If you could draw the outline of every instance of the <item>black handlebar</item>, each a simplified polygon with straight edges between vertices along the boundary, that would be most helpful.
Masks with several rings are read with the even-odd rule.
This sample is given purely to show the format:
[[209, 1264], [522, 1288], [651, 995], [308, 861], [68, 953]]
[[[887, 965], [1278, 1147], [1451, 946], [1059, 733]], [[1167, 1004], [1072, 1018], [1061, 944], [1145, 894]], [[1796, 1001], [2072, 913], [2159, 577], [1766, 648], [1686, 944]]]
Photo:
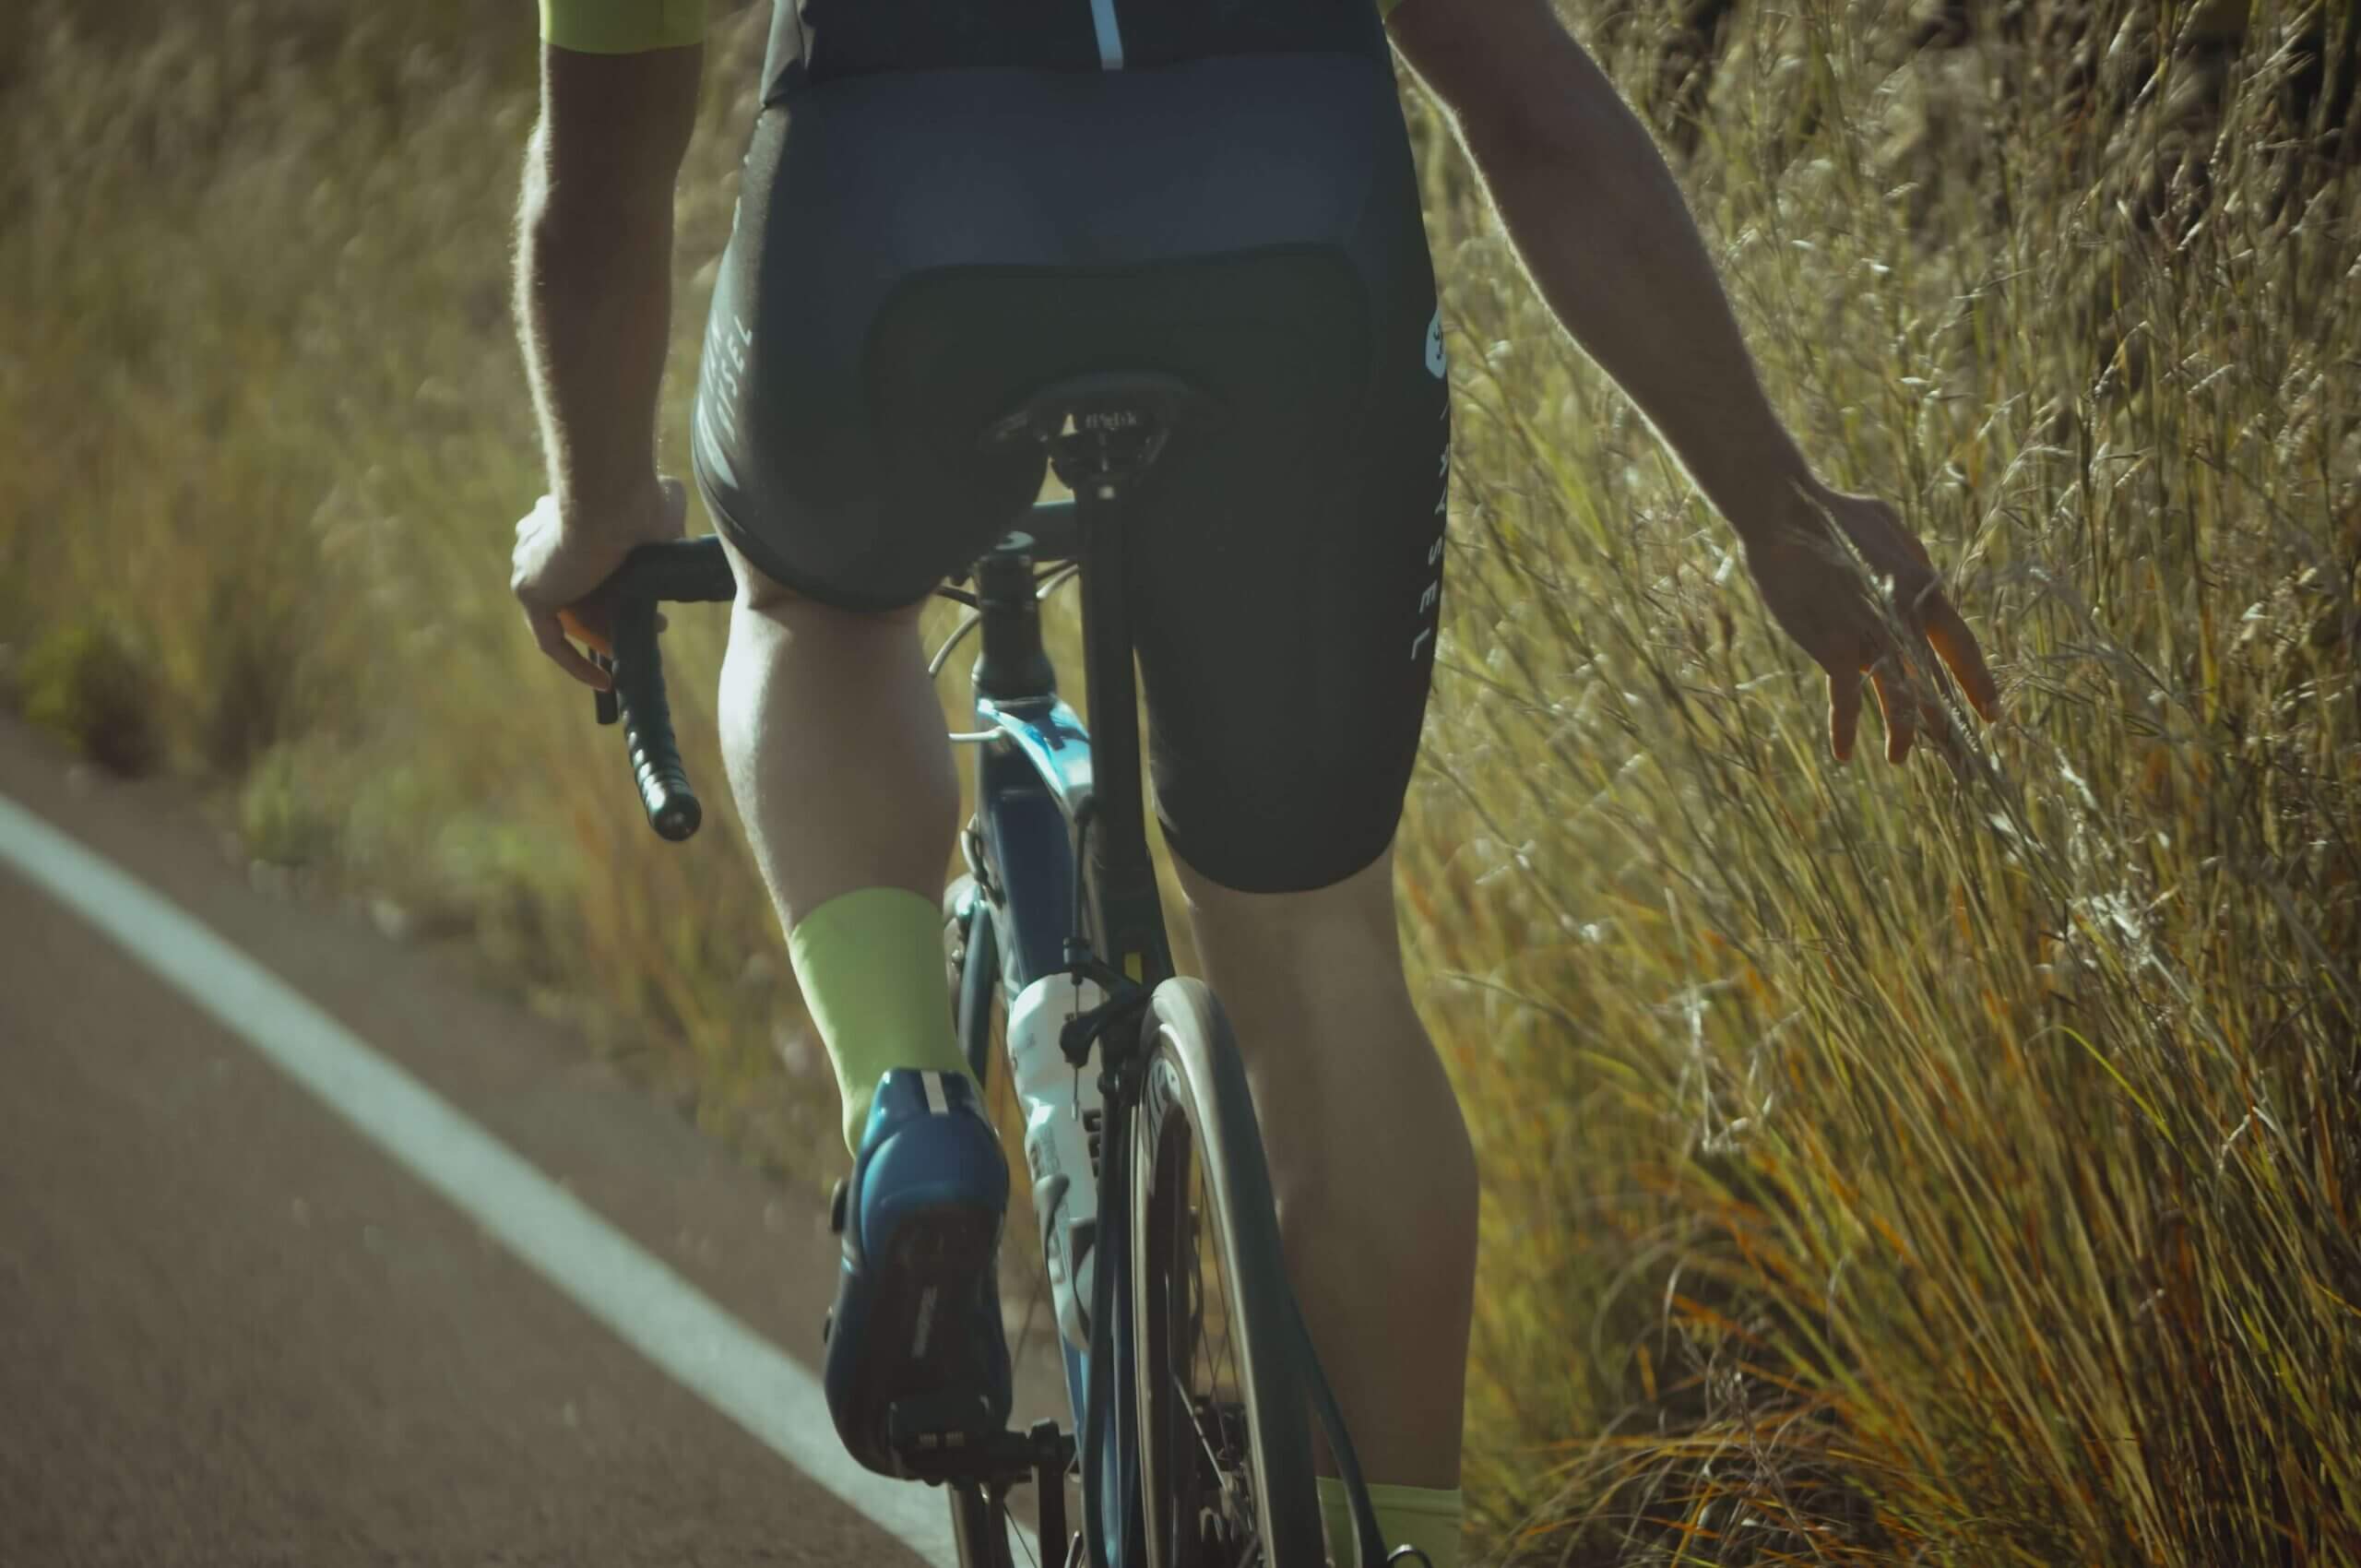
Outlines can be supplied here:
[[678, 751], [664, 686], [657, 624], [659, 602], [721, 602], [736, 597], [736, 580], [718, 537], [638, 546], [599, 590], [611, 608], [612, 655], [599, 661], [611, 673], [612, 692], [599, 694], [597, 715], [601, 724], [622, 723], [630, 764], [647, 819], [659, 837], [677, 843], [694, 835], [701, 824], [702, 808], [688, 781]]

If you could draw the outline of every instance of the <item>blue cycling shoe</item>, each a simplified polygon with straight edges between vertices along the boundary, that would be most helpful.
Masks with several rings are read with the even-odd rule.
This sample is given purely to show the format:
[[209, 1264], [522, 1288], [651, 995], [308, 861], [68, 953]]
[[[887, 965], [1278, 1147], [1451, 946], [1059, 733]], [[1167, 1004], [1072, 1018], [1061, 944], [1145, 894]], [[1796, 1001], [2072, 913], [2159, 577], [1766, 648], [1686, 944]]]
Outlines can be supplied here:
[[1011, 1372], [995, 1279], [996, 1251], [1007, 1201], [1008, 1170], [995, 1132], [983, 1114], [974, 1084], [962, 1075], [896, 1069], [880, 1080], [850, 1179], [837, 1186], [833, 1217], [843, 1255], [836, 1299], [828, 1319], [823, 1384], [836, 1429], [848, 1452], [866, 1467], [893, 1477], [932, 1477], [955, 1467], [960, 1452], [1003, 1431], [1011, 1404]]

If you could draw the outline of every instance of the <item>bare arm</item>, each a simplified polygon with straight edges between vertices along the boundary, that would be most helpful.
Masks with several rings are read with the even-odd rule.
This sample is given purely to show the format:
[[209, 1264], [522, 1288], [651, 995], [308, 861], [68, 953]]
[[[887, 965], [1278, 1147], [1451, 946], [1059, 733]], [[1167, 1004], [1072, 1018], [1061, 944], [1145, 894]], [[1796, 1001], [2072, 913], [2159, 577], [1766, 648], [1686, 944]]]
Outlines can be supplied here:
[[1745, 544], [1749, 568], [1774, 618], [1829, 674], [1831, 747], [1841, 761], [1851, 754], [1861, 702], [1861, 675], [1871, 675], [1886, 723], [1889, 760], [1903, 761], [1921, 727], [1946, 736], [1941, 711], [1904, 674], [1913, 658], [1861, 588], [1858, 570], [1832, 552], [1831, 525], [1858, 550], [1871, 575], [1892, 582], [1894, 617], [1930, 643], [1985, 719], [1997, 713], [1997, 691], [1973, 636], [1942, 593], [1926, 552], [1882, 500], [1843, 493], [1821, 482], [1767, 400], [1732, 312], [1677, 184], [1647, 131], [1544, 0], [1403, 0], [1388, 19], [1393, 42], [1449, 110], [1523, 261], [1558, 320], [1632, 398]]
[[516, 302], [521, 341], [542, 431], [552, 491], [562, 512], [592, 522], [654, 493], [656, 411], [669, 335], [674, 185], [694, 117], [702, 46], [626, 54], [590, 54], [551, 46], [544, 49], [541, 116], [528, 148], [519, 223]]
[[1811, 469], [1767, 401], [1730, 308], [1679, 187], [1650, 135], [1580, 44], [1563, 30], [1545, 0], [1413, 0], [1395, 10], [1391, 31], [1405, 56], [1454, 115], [1461, 135], [1532, 278], [1560, 323], [1637, 404], [1742, 539], [1763, 529], [1765, 491], [1811, 483]]
[[518, 524], [511, 587], [543, 652], [580, 681], [604, 686], [607, 679], [567, 640], [569, 629], [595, 639], [599, 617], [574, 612], [637, 543], [678, 536], [686, 500], [681, 485], [658, 476], [656, 451], [657, 410], [669, 336], [674, 185], [694, 123], [703, 47], [690, 45], [614, 55], [544, 47], [541, 116], [527, 150], [519, 225], [515, 299], [520, 340], [544, 443], [551, 491]]

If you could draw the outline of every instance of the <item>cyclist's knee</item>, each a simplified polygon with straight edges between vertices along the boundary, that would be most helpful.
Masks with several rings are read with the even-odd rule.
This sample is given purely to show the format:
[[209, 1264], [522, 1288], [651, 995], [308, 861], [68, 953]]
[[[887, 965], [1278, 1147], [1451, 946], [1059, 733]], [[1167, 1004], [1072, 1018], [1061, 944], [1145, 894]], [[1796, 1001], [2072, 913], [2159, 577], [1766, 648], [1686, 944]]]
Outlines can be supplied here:
[[852, 610], [834, 605], [784, 584], [757, 566], [723, 534], [722, 540], [739, 584], [736, 612], [757, 620], [779, 623], [799, 628], [822, 627], [857, 632], [875, 626], [902, 631], [915, 624], [931, 596], [921, 598], [907, 605], [881, 610]]
[[1390, 849], [1367, 866], [1323, 888], [1282, 894], [1246, 893], [1217, 884], [1175, 855], [1174, 862], [1201, 945], [1213, 964], [1257, 980], [1337, 972], [1336, 965], [1364, 986], [1400, 984], [1401, 958], [1393, 889], [1393, 861]]

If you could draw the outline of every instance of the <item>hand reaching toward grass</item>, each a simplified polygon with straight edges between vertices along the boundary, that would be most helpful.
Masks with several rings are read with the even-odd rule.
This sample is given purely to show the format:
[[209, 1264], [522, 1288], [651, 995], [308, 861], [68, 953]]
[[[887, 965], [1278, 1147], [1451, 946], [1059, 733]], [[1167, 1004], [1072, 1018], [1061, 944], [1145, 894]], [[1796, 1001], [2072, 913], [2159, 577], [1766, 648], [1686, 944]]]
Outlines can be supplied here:
[[[1748, 567], [1774, 621], [1828, 673], [1830, 746], [1840, 763], [1851, 756], [1862, 705], [1862, 675], [1869, 675], [1885, 724], [1888, 762], [1902, 763], [1921, 732], [1946, 745], [1952, 733], [1944, 708], [1925, 684], [1928, 676], [1940, 683], [1946, 666], [1978, 715], [1988, 723], [1998, 715], [1998, 693], [1976, 640], [1944, 594], [1926, 549], [1882, 500], [1821, 489], [1795, 496], [1787, 518], [1750, 538], [1746, 552]], [[1869, 580], [1889, 586], [1891, 605], [1880, 608], [1867, 590]], [[1904, 648], [1903, 636], [1929, 644], [1941, 664], [1924, 659], [1925, 647]], [[1837, 541], [1839, 535], [1859, 553], [1857, 563]]]
[[647, 491], [624, 502], [597, 508], [562, 507], [554, 495], [545, 494], [517, 525], [511, 586], [540, 649], [575, 679], [602, 690], [611, 686], [610, 678], [572, 644], [573, 636], [603, 649], [607, 634], [604, 607], [586, 601], [638, 544], [676, 540], [685, 532], [686, 490], [677, 479], [653, 480]]

